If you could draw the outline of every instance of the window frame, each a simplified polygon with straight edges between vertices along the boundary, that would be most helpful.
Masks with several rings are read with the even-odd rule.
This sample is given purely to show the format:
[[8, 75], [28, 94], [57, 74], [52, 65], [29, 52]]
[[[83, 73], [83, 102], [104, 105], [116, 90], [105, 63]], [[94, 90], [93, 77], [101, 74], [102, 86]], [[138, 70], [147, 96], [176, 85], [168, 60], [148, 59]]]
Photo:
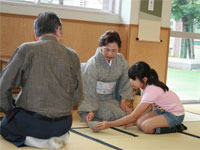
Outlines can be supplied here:
[[199, 39], [200, 39], [200, 33], [196, 33], [186, 32], [174, 31], [170, 31], [170, 37], [183, 38]]
[[[22, 15], [33, 16], [37, 16], [40, 12], [49, 11], [55, 12], [60, 18], [65, 19], [74, 20], [85, 21], [94, 22], [105, 23], [120, 24], [124, 24], [122, 19], [121, 17], [121, 13], [117, 14], [110, 13], [96, 10], [90, 9], [84, 9], [72, 7], [63, 6], [65, 7], [60, 6], [48, 5], [44, 4], [40, 5], [34, 3], [26, 2], [20, 2], [5, 0], [0, 0], [1, 10], [0, 8], [0, 13], [4, 13]], [[121, 0], [118, 1], [121, 3]]]
[[[118, 15], [119, 17], [120, 13], [121, 8], [120, 10], [120, 8], [121, 0], [113, 0], [112, 5], [110, 10], [99, 9], [93, 8], [88, 8], [75, 6], [63, 5], [57, 4], [45, 3], [41, 3], [40, 0], [35, 0], [38, 2], [33, 2], [21, 0], [16, 1], [14, 0], [0, 0], [0, 2], [6, 3], [9, 4], [27, 6], [27, 5], [32, 6], [42, 7], [51, 8], [62, 9], [78, 11], [87, 12], [99, 13], [112, 15]], [[116, 9], [117, 9], [115, 5], [115, 1], [118, 1], [118, 5], [117, 6], [119, 7], [117, 11]]]

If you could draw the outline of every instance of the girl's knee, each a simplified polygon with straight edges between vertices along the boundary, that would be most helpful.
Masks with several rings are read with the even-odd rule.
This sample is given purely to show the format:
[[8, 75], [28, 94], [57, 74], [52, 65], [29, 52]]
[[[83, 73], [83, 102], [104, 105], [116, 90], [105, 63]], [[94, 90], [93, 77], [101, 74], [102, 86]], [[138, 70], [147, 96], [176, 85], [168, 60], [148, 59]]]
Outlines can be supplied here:
[[142, 130], [141, 126], [143, 122], [143, 120], [139, 119], [136, 121], [137, 128], [140, 130]]
[[140, 126], [142, 122], [142, 120], [141, 119], [137, 119], [136, 124], [138, 126]]
[[153, 128], [148, 125], [144, 123], [143, 122], [140, 126], [141, 129], [144, 133], [149, 134], [153, 134], [154, 132], [154, 128]]

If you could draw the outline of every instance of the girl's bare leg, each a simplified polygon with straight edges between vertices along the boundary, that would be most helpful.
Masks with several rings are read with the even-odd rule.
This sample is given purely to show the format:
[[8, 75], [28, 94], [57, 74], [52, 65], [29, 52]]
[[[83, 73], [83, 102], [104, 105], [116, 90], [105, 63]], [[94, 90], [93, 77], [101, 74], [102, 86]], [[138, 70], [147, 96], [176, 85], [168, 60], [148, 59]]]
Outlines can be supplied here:
[[150, 134], [154, 133], [154, 129], [157, 128], [164, 127], [168, 127], [168, 123], [166, 119], [163, 115], [158, 115], [156, 112], [152, 111], [144, 115], [138, 119], [137, 124], [138, 128], [144, 131], [144, 133], [152, 133]]

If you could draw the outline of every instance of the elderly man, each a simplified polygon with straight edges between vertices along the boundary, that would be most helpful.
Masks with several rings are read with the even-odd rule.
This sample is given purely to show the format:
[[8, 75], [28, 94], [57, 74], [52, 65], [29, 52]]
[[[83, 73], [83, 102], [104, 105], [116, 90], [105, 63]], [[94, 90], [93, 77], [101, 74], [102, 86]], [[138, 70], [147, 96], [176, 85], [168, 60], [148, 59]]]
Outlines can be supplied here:
[[[58, 41], [61, 37], [62, 25], [61, 21], [55, 13], [51, 12], [43, 12], [38, 15], [34, 22], [34, 29], [36, 41], [24, 43], [17, 48], [6, 67], [0, 75], [0, 107], [6, 113], [6, 117], [3, 118], [0, 129], [2, 137], [8, 141], [19, 147], [24, 145], [42, 148], [59, 148], [65, 145], [67, 136], [72, 123], [72, 108], [74, 104], [79, 102], [82, 97], [82, 84], [80, 70], [80, 61], [78, 55], [73, 49], [64, 46]], [[12, 88], [21, 87], [21, 91], [18, 96], [16, 102], [16, 107], [13, 107], [12, 102]]]

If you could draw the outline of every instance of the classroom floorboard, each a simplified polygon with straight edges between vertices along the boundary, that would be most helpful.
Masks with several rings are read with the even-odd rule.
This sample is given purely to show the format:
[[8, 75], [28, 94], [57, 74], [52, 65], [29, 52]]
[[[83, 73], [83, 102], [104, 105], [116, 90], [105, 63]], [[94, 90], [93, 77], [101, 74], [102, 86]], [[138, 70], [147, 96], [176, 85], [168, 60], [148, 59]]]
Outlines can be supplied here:
[[[190, 111], [186, 112], [186, 116], [184, 122], [184, 124], [189, 128], [183, 133], [177, 133], [167, 134], [155, 135], [145, 134], [137, 129], [135, 126], [127, 129], [123, 129], [122, 127], [110, 128], [106, 130], [99, 132], [93, 132], [87, 127], [85, 123], [80, 123], [80, 117], [78, 116], [76, 111], [73, 111], [73, 123], [72, 128], [68, 142], [68, 144], [60, 150], [110, 150], [114, 149], [135, 150], [192, 150], [199, 150], [200, 144], [200, 114], [194, 113], [190, 105]], [[0, 138], [0, 150], [37, 150], [37, 148], [27, 147], [18, 148], [4, 140], [1, 136]], [[196, 108], [196, 106], [193, 107]]]

